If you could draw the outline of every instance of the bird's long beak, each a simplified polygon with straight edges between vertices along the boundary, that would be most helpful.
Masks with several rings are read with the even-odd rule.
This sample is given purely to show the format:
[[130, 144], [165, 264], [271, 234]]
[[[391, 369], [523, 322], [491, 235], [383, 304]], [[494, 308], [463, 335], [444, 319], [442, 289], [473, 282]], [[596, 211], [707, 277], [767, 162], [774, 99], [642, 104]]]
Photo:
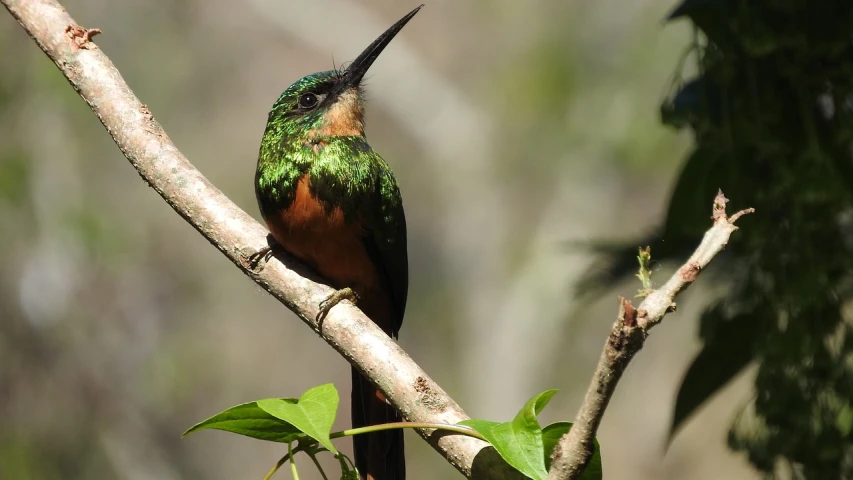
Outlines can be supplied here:
[[343, 81], [339, 84], [341, 91], [357, 86], [361, 81], [368, 70], [384, 49], [400, 31], [415, 15], [424, 5], [421, 4], [398, 21], [383, 33], [362, 52], [350, 65], [346, 70], [344, 74]]

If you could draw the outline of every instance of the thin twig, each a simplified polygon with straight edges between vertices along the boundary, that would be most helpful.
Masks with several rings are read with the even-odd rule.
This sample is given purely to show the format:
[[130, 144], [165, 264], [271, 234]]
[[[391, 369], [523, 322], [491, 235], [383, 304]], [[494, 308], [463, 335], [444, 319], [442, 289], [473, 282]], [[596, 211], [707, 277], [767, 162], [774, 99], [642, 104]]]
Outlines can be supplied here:
[[[178, 150], [147, 107], [137, 99], [114, 66], [91, 38], [101, 30], [81, 28], [60, 4], [53, 0], [0, 0], [60, 70], [101, 121], [121, 151], [140, 175], [170, 206], [247, 275], [296, 314], [338, 352], [375, 383], [409, 421], [452, 424], [468, 418], [459, 406], [392, 340], [352, 304], [344, 302], [333, 308], [325, 320], [321, 332], [316, 321], [319, 303], [334, 291], [286, 254], [276, 253], [277, 261], [270, 261], [261, 268], [253, 269], [250, 258], [267, 245], [267, 230], [233, 203], [206, 179]], [[420, 434], [455, 467], [468, 478], [475, 474], [484, 478], [520, 478], [518, 473], [487, 450], [485, 442], [465, 436], [444, 434], [429, 430], [419, 430]], [[108, 30], [97, 39], [109, 40]], [[477, 471], [472, 473], [475, 458], [478, 454]]]
[[403, 428], [439, 430], [464, 435], [482, 440], [487, 441], [483, 435], [470, 427], [461, 425], [451, 425], [431, 423], [411, 422], [394, 422], [350, 429], [331, 433], [330, 438], [338, 438], [388, 430], [399, 429]]
[[713, 204], [713, 225], [705, 234], [699, 246], [683, 266], [660, 288], [651, 292], [636, 309], [628, 299], [620, 298], [619, 314], [606, 342], [596, 370], [571, 430], [561, 438], [554, 452], [548, 480], [565, 480], [579, 478], [594, 453], [594, 439], [602, 418], [619, 380], [633, 357], [642, 347], [650, 329], [662, 321], [664, 316], [676, 308], [675, 296], [694, 282], [698, 275], [720, 251], [725, 248], [732, 233], [738, 228], [733, 223], [745, 214], [755, 212], [750, 208], [727, 217], [725, 206], [728, 201], [720, 190]]
[[306, 453], [310, 458], [318, 470], [322, 477], [322, 480], [329, 480], [322, 466], [317, 458], [315, 453], [313, 452], [306, 452]]

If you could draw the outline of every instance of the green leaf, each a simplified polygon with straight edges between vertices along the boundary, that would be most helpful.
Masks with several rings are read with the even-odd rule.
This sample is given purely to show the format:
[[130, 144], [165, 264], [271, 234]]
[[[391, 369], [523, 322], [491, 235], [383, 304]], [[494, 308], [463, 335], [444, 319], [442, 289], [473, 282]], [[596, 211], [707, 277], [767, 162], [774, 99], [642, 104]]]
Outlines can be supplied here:
[[257, 403], [259, 407], [269, 414], [296, 427], [307, 435], [315, 439], [335, 455], [339, 455], [330, 438], [331, 429], [335, 418], [339, 400], [338, 393], [333, 384], [325, 384], [307, 390], [296, 402], [279, 399], [271, 399], [259, 400]]
[[[182, 436], [204, 429], [216, 429], [235, 433], [262, 440], [286, 443], [290, 442], [302, 434], [296, 427], [271, 415], [259, 407], [256, 402], [250, 402], [232, 407], [197, 424], [186, 431]], [[280, 399], [284, 401], [295, 402], [295, 399]]]
[[542, 431], [536, 417], [558, 390], [548, 390], [534, 396], [528, 401], [511, 422], [501, 423], [482, 420], [468, 420], [458, 423], [472, 428], [485, 437], [507, 463], [529, 478], [537, 480], [543, 479], [548, 476], [545, 464]]
[[[550, 469], [551, 459], [552, 453], [560, 438], [568, 432], [572, 425], [570, 422], [556, 422], [545, 427], [542, 431], [542, 436], [544, 448], [544, 457], [546, 469]], [[597, 440], [594, 440], [594, 453], [589, 463], [579, 478], [582, 480], [601, 480], [603, 477], [603, 470], [599, 444]]]

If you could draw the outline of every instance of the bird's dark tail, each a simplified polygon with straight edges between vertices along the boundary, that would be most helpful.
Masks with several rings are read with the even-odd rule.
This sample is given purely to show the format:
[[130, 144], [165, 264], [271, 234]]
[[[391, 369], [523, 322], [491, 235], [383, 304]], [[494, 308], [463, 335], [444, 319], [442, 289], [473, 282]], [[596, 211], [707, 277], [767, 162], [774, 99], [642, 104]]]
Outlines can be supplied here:
[[[362, 479], [375, 480], [405, 480], [404, 436], [402, 428], [353, 436], [355, 462]], [[353, 367], [352, 372], [352, 423], [354, 428], [371, 425], [403, 421], [401, 415], [385, 399], [384, 395]]]

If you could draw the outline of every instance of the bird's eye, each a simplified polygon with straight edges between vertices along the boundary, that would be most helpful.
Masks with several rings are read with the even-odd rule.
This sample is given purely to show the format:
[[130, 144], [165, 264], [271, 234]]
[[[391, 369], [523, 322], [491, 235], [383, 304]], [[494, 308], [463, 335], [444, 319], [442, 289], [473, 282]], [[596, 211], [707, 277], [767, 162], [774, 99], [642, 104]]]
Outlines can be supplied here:
[[317, 106], [319, 102], [318, 96], [313, 93], [306, 93], [299, 96], [298, 103], [299, 107], [303, 109], [311, 109]]

